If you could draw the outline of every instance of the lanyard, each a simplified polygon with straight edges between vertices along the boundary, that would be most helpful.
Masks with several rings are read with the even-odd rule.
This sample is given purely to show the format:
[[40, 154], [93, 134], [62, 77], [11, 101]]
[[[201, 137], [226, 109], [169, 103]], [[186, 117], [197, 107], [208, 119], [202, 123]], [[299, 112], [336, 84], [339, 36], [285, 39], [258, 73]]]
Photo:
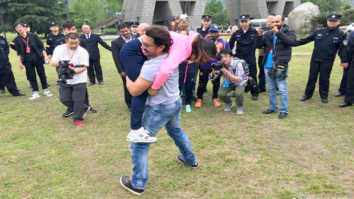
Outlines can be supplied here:
[[70, 51], [68, 47], [67, 50], [69, 58], [70, 62], [71, 60], [75, 54], [77, 50], [77, 48], [70, 56]]
[[21, 36], [21, 39], [28, 47], [29, 43], [29, 36], [27, 36], [27, 43]]

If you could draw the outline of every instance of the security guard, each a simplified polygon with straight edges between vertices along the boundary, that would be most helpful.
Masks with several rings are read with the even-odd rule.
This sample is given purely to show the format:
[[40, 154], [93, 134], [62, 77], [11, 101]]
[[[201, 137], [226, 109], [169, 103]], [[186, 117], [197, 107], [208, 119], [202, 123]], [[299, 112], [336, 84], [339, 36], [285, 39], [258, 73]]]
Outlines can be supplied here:
[[20, 93], [18, 89], [17, 88], [12, 70], [11, 69], [11, 65], [9, 61], [8, 54], [9, 56], [9, 46], [5, 38], [1, 36], [0, 37], [0, 84], [6, 86], [9, 92], [14, 96], [25, 96], [25, 94]]
[[203, 39], [208, 33], [209, 35], [209, 28], [211, 24], [212, 18], [212, 16], [208, 15], [202, 15], [202, 19], [201, 21], [202, 27], [197, 29], [197, 31], [201, 36], [202, 34]]
[[312, 98], [315, 88], [318, 77], [318, 74], [320, 74], [319, 83], [319, 92], [321, 99], [322, 103], [328, 103], [328, 99], [329, 85], [330, 76], [337, 51], [340, 57], [341, 61], [340, 65], [344, 67], [348, 67], [347, 52], [347, 43], [346, 37], [343, 31], [339, 30], [339, 26], [341, 22], [341, 15], [337, 14], [332, 14], [327, 17], [327, 27], [319, 29], [307, 38], [297, 41], [294, 46], [298, 46], [306, 44], [312, 41], [315, 41], [310, 67], [309, 76], [306, 88], [305, 95], [301, 99], [301, 101], [305, 101]]
[[[241, 15], [240, 18], [240, 24], [241, 28], [234, 33], [231, 37], [229, 42], [230, 44], [230, 48], [233, 49], [234, 47], [235, 42], [237, 42], [236, 54], [235, 57], [245, 60], [249, 66], [249, 76], [253, 79], [254, 79], [257, 85], [257, 67], [256, 62], [255, 51], [256, 49], [255, 44], [257, 33], [257, 32], [254, 28], [250, 27], [251, 22], [250, 17], [250, 15]], [[258, 91], [254, 86], [251, 90], [252, 98], [254, 101], [258, 100]]]
[[347, 69], [347, 73], [345, 93], [345, 97], [344, 102], [339, 105], [340, 108], [351, 106], [354, 104], [354, 58], [353, 60], [354, 52], [354, 42], [349, 42], [348, 44], [347, 53], [349, 66], [345, 69]]
[[51, 33], [48, 35], [46, 45], [46, 51], [49, 58], [51, 58], [52, 55], [55, 47], [55, 45], [54, 45], [58, 39], [66, 37], [61, 33], [59, 32], [59, 28], [57, 23], [51, 21], [50, 26]]
[[138, 26], [140, 25], [139, 22], [134, 21], [129, 24], [131, 32], [132, 39], [135, 39], [139, 37], [140, 36], [138, 32]]

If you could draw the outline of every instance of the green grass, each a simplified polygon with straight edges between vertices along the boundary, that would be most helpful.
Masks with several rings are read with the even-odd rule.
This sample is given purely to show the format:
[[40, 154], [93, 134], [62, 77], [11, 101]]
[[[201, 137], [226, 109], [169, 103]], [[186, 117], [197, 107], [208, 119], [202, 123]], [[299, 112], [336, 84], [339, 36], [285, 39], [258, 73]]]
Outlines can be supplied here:
[[[284, 120], [279, 120], [276, 114], [263, 116], [262, 111], [268, 108], [268, 95], [263, 93], [257, 102], [252, 101], [249, 93], [245, 95], [244, 115], [238, 116], [233, 112], [224, 113], [222, 108], [213, 108], [211, 101], [211, 84], [205, 96], [204, 106], [200, 109], [194, 109], [191, 114], [182, 113], [181, 125], [190, 137], [200, 168], [195, 170], [178, 163], [174, 158], [179, 152], [164, 129], [157, 136], [159, 141], [151, 146], [149, 157], [149, 180], [144, 198], [285, 198], [341, 198], [354, 196], [354, 160], [353, 156], [354, 140], [353, 108], [340, 109], [336, 107], [344, 99], [333, 97], [339, 86], [342, 70], [337, 59], [332, 72], [329, 103], [321, 104], [317, 88], [313, 99], [305, 102], [299, 101], [304, 91], [308, 75], [310, 56], [293, 56], [290, 66], [288, 84], [290, 103], [290, 115]], [[119, 177], [126, 174], [131, 175], [131, 161], [129, 145], [125, 138], [129, 130], [129, 113], [124, 102], [122, 83], [109, 52], [101, 48], [105, 85], [89, 87], [90, 100], [93, 107], [99, 111], [95, 114], [89, 113], [85, 119], [85, 128], [77, 129], [69, 118], [61, 118], [65, 108], [58, 100], [55, 69], [46, 64], [46, 73], [54, 96], [50, 98], [44, 96], [31, 102], [26, 98], [31, 94], [24, 71], [18, 69], [15, 53], [11, 51], [11, 60], [17, 84], [27, 97], [14, 98], [9, 93], [0, 95], [0, 198], [135, 198], [120, 186]], [[312, 52], [313, 43], [302, 47], [294, 48], [294, 52]]]

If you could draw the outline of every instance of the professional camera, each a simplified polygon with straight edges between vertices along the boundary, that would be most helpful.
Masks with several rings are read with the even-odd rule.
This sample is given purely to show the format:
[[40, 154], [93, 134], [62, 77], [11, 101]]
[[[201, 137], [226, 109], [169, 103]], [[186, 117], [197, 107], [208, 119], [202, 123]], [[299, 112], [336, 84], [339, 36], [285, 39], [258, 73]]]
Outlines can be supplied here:
[[58, 70], [59, 79], [58, 82], [61, 85], [65, 85], [67, 82], [67, 80], [73, 79], [73, 78], [75, 74], [75, 68], [84, 67], [85, 67], [84, 65], [80, 65], [74, 66], [71, 64], [69, 60], [64, 60], [59, 62], [60, 66]]
[[228, 69], [227, 67], [223, 62], [219, 61], [215, 63], [214, 63], [211, 65], [215, 72], [215, 75], [219, 75], [220, 74], [220, 70], [223, 68]]

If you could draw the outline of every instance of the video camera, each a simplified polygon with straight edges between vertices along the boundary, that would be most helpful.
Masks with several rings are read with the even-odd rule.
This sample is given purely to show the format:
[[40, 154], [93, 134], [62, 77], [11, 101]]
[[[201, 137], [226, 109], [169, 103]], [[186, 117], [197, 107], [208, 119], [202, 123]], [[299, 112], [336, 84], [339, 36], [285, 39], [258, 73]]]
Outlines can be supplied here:
[[75, 68], [85, 67], [85, 65], [77, 65], [75, 66], [71, 64], [69, 60], [64, 60], [59, 62], [60, 66], [58, 70], [59, 79], [58, 82], [61, 86], [65, 85], [69, 79], [73, 79], [73, 78], [75, 74]]
[[215, 63], [214, 63], [211, 65], [215, 72], [215, 75], [220, 75], [221, 72], [219, 71], [223, 68], [228, 69], [227, 67], [223, 62], [219, 61]]

